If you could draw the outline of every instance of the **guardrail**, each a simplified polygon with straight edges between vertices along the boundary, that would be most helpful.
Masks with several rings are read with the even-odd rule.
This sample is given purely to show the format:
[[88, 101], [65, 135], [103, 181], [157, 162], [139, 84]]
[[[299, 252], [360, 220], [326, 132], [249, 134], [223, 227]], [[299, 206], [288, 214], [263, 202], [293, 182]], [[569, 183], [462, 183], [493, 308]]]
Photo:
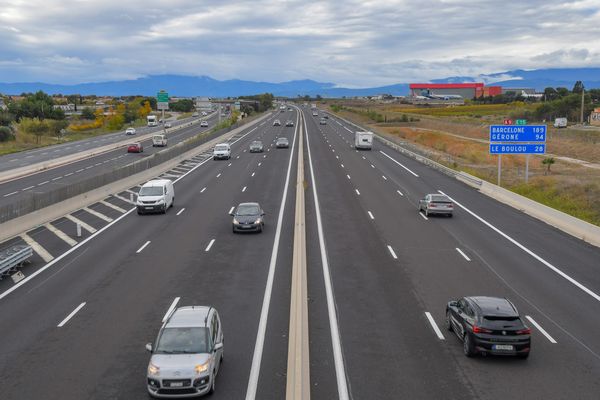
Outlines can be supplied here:
[[13, 271], [17, 268], [23, 265], [33, 255], [33, 251], [31, 247], [27, 245], [15, 245], [0, 251], [0, 280], [6, 275]]

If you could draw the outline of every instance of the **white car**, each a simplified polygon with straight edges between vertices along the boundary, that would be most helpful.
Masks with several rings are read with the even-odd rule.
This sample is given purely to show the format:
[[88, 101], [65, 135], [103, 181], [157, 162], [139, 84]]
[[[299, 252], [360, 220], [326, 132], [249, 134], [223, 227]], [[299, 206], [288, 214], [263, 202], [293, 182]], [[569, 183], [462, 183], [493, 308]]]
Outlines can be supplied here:
[[206, 111], [202, 111], [201, 115], [204, 116], [208, 115], [207, 114]]
[[128, 135], [135, 135], [136, 133], [136, 132], [135, 128], [131, 127], [127, 128], [125, 132], [127, 136]]
[[227, 143], [222, 143], [216, 145], [213, 152], [213, 158], [214, 160], [221, 159], [230, 159], [231, 155], [231, 148], [229, 144]]
[[164, 127], [167, 128], [171, 128], [172, 126], [171, 122], [165, 122]]
[[203, 127], [208, 127], [208, 122], [206, 120], [202, 120], [204, 121], [201, 121], [200, 126]]

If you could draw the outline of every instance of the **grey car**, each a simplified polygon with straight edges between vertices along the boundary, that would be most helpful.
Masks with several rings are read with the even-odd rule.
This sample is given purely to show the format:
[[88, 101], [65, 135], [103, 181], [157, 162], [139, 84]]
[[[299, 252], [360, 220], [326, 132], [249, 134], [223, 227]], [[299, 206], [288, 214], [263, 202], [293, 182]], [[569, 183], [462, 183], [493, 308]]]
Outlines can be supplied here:
[[454, 206], [452, 200], [445, 195], [439, 194], [429, 194], [419, 201], [419, 212], [423, 211], [427, 217], [433, 214], [440, 214], [447, 215], [452, 218]]
[[287, 120], [286, 123], [286, 127], [292, 127], [294, 126], [294, 122], [291, 120]]
[[240, 203], [233, 213], [229, 215], [233, 216], [232, 225], [232, 230], [234, 233], [247, 231], [262, 232], [264, 227], [264, 212], [258, 203], [254, 202], [249, 202], [245, 203]]
[[277, 139], [276, 143], [276, 147], [279, 148], [287, 148], [289, 147], [289, 143], [288, 139], [284, 137], [281, 137]]
[[250, 145], [250, 150], [249, 148], [250, 153], [258, 152], [262, 152], [264, 151], [264, 147], [262, 142], [257, 140], [258, 141], [253, 141]]
[[220, 318], [216, 309], [212, 307], [202, 306], [187, 306], [178, 308], [168, 315], [159, 332], [155, 344], [148, 343], [145, 348], [152, 353], [147, 372], [147, 390], [151, 397], [162, 398], [180, 398], [200, 396], [215, 391], [215, 380], [223, 360], [223, 350], [224, 338]]

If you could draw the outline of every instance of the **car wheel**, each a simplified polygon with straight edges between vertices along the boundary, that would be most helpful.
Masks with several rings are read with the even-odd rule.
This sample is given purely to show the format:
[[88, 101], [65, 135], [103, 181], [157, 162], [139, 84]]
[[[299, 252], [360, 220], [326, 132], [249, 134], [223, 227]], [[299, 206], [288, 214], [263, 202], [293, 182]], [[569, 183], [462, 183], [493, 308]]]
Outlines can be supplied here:
[[453, 327], [450, 318], [450, 313], [448, 310], [446, 313], [446, 329], [451, 332], [453, 331]]
[[463, 351], [466, 357], [473, 357], [475, 354], [475, 352], [471, 337], [468, 333], [466, 333], [463, 339]]
[[447, 215], [449, 216], [447, 217], [452, 218], [453, 216], [453, 214], [451, 213]]

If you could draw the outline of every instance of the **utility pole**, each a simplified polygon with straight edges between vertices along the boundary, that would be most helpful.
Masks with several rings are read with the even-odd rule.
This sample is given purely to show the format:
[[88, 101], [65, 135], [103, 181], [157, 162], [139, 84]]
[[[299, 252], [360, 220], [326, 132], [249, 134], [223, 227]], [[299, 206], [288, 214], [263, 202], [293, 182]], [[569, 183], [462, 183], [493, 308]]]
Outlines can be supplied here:
[[583, 86], [582, 84], [582, 88], [581, 105], [581, 113], [580, 120], [582, 126], [584, 123], [584, 95], [585, 91]]

